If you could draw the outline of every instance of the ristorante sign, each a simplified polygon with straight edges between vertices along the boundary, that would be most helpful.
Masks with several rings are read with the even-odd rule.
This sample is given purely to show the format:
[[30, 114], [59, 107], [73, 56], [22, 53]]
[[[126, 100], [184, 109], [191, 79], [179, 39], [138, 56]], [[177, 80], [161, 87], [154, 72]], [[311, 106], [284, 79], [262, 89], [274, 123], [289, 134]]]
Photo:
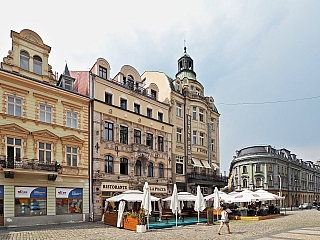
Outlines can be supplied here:
[[128, 190], [129, 190], [129, 184], [123, 183], [106, 182], [103, 182], [101, 186], [101, 190], [103, 191], [118, 192], [122, 192]]

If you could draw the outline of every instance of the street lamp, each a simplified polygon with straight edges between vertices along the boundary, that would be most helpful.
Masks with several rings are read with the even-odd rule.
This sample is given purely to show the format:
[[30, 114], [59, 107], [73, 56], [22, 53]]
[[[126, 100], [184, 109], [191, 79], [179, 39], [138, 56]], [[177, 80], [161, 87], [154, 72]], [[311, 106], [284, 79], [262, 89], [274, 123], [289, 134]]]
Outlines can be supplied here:
[[297, 190], [297, 186], [298, 180], [296, 176], [294, 180], [295, 181], [296, 187], [296, 207], [298, 207], [298, 199]]

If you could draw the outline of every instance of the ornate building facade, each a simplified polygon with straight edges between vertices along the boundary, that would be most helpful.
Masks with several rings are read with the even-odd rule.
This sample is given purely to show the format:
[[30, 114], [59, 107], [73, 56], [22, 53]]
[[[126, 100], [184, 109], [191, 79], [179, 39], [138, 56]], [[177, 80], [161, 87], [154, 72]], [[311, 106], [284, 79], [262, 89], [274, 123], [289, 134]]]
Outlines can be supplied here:
[[55, 223], [88, 219], [89, 209], [88, 152], [88, 117], [89, 97], [78, 94], [75, 87], [76, 82], [69, 74], [67, 69], [58, 81], [52, 71], [48, 61], [51, 48], [45, 44], [37, 33], [26, 29], [18, 33], [11, 30], [12, 48], [1, 64], [0, 75], [0, 140], [0, 210], [0, 225], [15, 226]]
[[196, 188], [199, 184], [204, 195], [211, 194], [215, 186], [222, 187], [226, 186], [226, 178], [222, 177], [219, 171], [220, 167], [219, 138], [219, 120], [220, 114], [215, 106], [213, 97], [204, 95], [204, 88], [201, 83], [197, 80], [194, 70], [194, 65], [193, 60], [187, 52], [185, 47], [183, 55], [178, 59], [178, 71], [174, 80], [161, 72], [146, 72], [142, 75], [142, 79], [145, 79], [146, 83], [156, 83], [159, 88], [159, 93], [160, 101], [168, 102], [170, 105], [170, 123], [174, 126], [172, 132], [173, 139], [172, 144], [172, 168], [173, 182], [177, 183], [178, 191], [186, 191], [196, 193]]
[[285, 197], [284, 204], [286, 206], [297, 206], [305, 202], [308, 202], [319, 201], [320, 188], [320, 167], [311, 161], [304, 161], [297, 158], [297, 156], [286, 149], [276, 149], [267, 144], [263, 146], [252, 146], [236, 151], [236, 155], [232, 161], [230, 166], [229, 185], [228, 184], [230, 190], [241, 191], [247, 189], [251, 190], [264, 189], [275, 194], [280, 195]]

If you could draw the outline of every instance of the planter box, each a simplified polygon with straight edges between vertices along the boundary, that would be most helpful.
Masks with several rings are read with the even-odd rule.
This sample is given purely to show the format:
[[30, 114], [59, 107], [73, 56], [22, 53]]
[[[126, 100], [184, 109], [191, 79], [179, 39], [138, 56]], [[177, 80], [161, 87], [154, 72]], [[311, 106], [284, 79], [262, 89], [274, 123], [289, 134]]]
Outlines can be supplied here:
[[106, 213], [105, 211], [104, 216], [104, 224], [114, 226], [116, 227], [117, 225], [117, 219], [118, 215], [117, 212], [113, 213]]
[[134, 218], [130, 216], [126, 216], [123, 221], [124, 228], [129, 230], [136, 231], [136, 227], [138, 224], [138, 217]]
[[136, 232], [143, 233], [141, 232], [146, 232], [146, 225], [136, 225]]

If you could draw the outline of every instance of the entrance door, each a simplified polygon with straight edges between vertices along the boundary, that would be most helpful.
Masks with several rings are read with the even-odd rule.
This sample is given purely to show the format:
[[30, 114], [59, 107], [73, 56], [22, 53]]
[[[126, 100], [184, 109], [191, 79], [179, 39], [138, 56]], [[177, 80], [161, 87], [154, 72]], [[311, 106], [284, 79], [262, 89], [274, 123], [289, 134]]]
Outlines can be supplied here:
[[3, 204], [3, 199], [0, 199], [0, 226], [3, 226], [4, 224], [4, 218], [3, 214], [5, 213], [3, 213], [4, 209]]
[[14, 169], [14, 147], [10, 146], [7, 146], [7, 168], [11, 168]]

